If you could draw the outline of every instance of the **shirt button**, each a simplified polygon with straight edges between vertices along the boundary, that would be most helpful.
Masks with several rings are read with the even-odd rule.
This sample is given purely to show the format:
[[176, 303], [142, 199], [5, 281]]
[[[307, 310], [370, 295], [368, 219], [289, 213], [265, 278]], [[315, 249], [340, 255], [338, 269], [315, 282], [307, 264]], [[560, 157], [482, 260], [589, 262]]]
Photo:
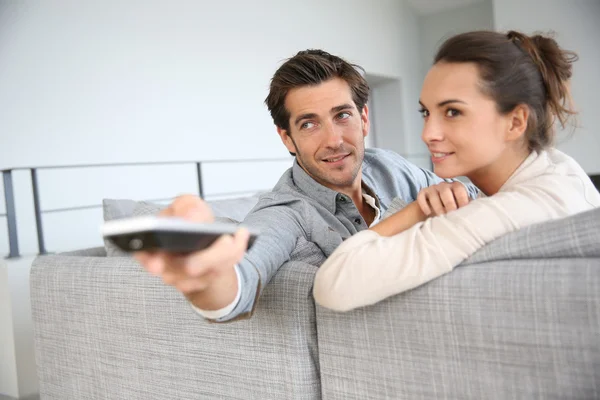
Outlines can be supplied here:
[[346, 198], [344, 196], [340, 196], [339, 199], [339, 201], [343, 203], [346, 202]]
[[361, 222], [362, 222], [360, 218], [357, 218], [353, 221], [357, 224], [361, 224]]

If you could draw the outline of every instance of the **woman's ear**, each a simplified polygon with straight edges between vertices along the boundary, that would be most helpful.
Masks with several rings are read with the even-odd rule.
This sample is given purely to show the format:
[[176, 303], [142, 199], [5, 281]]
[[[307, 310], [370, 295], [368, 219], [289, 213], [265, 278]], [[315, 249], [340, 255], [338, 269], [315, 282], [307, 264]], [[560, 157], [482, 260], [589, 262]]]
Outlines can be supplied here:
[[508, 132], [507, 130], [506, 140], [510, 141], [514, 141], [519, 139], [524, 136], [525, 132], [527, 131], [528, 121], [530, 113], [529, 107], [524, 104], [519, 104], [508, 115], [509, 119]]

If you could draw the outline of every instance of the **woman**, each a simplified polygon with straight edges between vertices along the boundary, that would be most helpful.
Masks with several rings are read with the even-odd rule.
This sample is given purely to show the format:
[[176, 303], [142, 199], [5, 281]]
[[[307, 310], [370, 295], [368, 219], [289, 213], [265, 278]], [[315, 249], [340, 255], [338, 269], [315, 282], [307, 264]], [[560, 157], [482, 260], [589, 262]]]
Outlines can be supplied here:
[[424, 82], [419, 103], [424, 120], [422, 137], [431, 152], [435, 174], [444, 178], [466, 176], [482, 191], [481, 197], [458, 210], [447, 186], [432, 187], [419, 194], [419, 200], [366, 231], [361, 232], [346, 240], [320, 268], [315, 278], [314, 293], [316, 302], [327, 308], [344, 311], [375, 303], [392, 295], [408, 290], [447, 273], [487, 243], [505, 234], [535, 223], [565, 217], [600, 206], [600, 196], [583, 170], [572, 158], [552, 147], [554, 136], [553, 125], [556, 119], [564, 126], [571, 114], [568, 82], [572, 73], [572, 64], [577, 58], [576, 54], [561, 49], [553, 39], [538, 35], [532, 37], [512, 31], [507, 34], [486, 31], [461, 34], [448, 39], [439, 50]]

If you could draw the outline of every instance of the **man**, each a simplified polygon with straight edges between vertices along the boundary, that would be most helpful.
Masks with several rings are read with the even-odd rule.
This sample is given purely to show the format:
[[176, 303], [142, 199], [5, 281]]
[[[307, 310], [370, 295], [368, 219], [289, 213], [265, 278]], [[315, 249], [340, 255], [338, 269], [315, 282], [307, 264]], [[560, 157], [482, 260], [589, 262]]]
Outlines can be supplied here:
[[[355, 67], [340, 58], [319, 50], [306, 50], [299, 53], [285, 62], [276, 72], [272, 79], [266, 103], [282, 141], [290, 153], [296, 157], [293, 167], [286, 172], [271, 192], [263, 195], [242, 224], [260, 229], [261, 233], [251, 249], [246, 252], [248, 233], [243, 228], [233, 236], [223, 236], [209, 248], [187, 256], [158, 253], [140, 253], [135, 256], [150, 273], [161, 276], [165, 283], [172, 285], [182, 292], [201, 315], [210, 320], [222, 322], [251, 316], [262, 289], [287, 260], [301, 260], [319, 266], [344, 239], [377, 223], [395, 197], [407, 203], [415, 201], [420, 190], [443, 181], [430, 172], [422, 170], [391, 151], [376, 149], [365, 150], [364, 140], [369, 131], [368, 85]], [[176, 216], [199, 222], [213, 221], [213, 215], [206, 203], [194, 196], [184, 196], [177, 199], [161, 215]], [[453, 182], [446, 189], [459, 200], [466, 189], [461, 183]], [[476, 188], [469, 187], [471, 198], [476, 197]]]

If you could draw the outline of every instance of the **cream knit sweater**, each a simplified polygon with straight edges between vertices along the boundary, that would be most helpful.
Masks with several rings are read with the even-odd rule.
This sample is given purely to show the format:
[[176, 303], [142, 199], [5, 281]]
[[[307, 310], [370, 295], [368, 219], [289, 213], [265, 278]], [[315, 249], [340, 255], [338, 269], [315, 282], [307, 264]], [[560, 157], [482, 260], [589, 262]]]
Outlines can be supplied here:
[[362, 231], [343, 242], [319, 269], [316, 275], [314, 287], [314, 296], [317, 303], [333, 310], [344, 311], [372, 304], [391, 296], [416, 287], [451, 271], [457, 265], [488, 243], [504, 234], [518, 230], [529, 225], [565, 217], [600, 206], [600, 195], [582, 168], [570, 157], [555, 149], [547, 151], [533, 152], [522, 164], [495, 195], [476, 199], [466, 206], [442, 216], [430, 218], [397, 235], [384, 237], [371, 230]]

